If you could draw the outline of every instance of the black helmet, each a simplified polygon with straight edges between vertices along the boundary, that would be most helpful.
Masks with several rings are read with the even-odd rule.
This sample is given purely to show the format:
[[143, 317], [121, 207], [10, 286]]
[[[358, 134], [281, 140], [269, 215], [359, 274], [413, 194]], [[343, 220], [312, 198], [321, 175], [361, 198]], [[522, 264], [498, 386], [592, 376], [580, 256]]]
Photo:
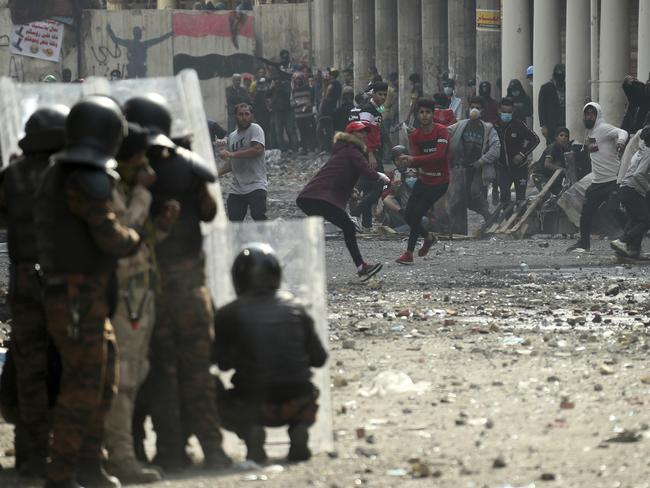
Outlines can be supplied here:
[[267, 244], [254, 243], [246, 246], [238, 255], [234, 261], [231, 272], [236, 293], [240, 295], [253, 290], [260, 290], [264, 289], [276, 290], [280, 287], [282, 271], [279, 261], [272, 247]]
[[73, 106], [66, 121], [65, 131], [66, 139], [66, 149], [54, 157], [58, 160], [90, 164], [100, 166], [115, 165], [114, 157], [117, 153], [127, 132], [127, 123], [118, 104], [111, 98], [104, 96], [94, 95], [83, 99]]
[[156, 93], [149, 93], [142, 96], [138, 96], [130, 99], [126, 102], [124, 109], [126, 117], [129, 122], [135, 122], [152, 132], [161, 133], [170, 137], [172, 121], [171, 111], [168, 103], [164, 97]]
[[37, 110], [30, 116], [25, 126], [25, 135], [18, 143], [19, 147], [26, 153], [42, 152], [49, 153], [53, 153], [62, 149], [65, 145], [65, 127], [66, 119], [70, 111], [65, 105], [52, 105], [54, 106], [44, 107]]

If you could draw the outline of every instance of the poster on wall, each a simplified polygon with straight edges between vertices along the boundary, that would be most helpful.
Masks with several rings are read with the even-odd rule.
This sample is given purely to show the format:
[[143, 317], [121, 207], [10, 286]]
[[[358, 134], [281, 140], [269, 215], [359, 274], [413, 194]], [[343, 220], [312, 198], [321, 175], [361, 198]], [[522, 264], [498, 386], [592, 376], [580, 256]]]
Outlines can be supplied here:
[[476, 12], [476, 26], [477, 30], [484, 31], [501, 31], [501, 10], [477, 9]]
[[43, 60], [57, 62], [60, 60], [60, 56], [64, 33], [64, 24], [53, 20], [46, 20], [22, 25], [14, 25], [10, 37], [10, 50], [11, 54], [25, 56]]

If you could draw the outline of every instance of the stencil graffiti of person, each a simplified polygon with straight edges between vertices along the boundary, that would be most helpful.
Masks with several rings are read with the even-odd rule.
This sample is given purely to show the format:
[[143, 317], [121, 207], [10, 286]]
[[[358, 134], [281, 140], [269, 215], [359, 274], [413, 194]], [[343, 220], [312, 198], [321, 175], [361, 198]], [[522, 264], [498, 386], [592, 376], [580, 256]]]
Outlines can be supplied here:
[[160, 43], [173, 36], [173, 31], [162, 36], [144, 41], [142, 39], [142, 28], [138, 26], [133, 27], [133, 39], [124, 39], [116, 36], [110, 24], [107, 24], [107, 31], [113, 42], [119, 46], [126, 48], [127, 52], [126, 78], [143, 78], [147, 76], [147, 50], [153, 46]]

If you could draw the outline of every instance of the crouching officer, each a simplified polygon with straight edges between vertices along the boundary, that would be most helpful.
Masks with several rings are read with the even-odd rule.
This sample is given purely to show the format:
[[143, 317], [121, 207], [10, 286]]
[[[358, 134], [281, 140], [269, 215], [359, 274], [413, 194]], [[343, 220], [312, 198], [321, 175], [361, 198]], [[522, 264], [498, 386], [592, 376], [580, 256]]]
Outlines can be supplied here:
[[17, 395], [18, 416], [16, 420], [16, 436], [24, 435], [23, 441], [17, 440], [17, 468], [22, 476], [44, 476], [49, 432], [48, 357], [50, 343], [42, 300], [42, 290], [37, 264], [36, 233], [33, 214], [34, 196], [43, 175], [48, 167], [50, 155], [64, 148], [64, 128], [69, 109], [60, 105], [38, 109], [25, 124], [25, 137], [18, 142], [24, 155], [0, 173], [0, 218], [8, 233], [8, 247], [10, 262], [9, 304], [12, 318], [12, 333], [11, 352], [15, 367], [15, 380]]
[[232, 265], [232, 278], [238, 298], [218, 311], [215, 317], [215, 351], [218, 367], [223, 370], [235, 369], [232, 381], [234, 388], [224, 391], [219, 379], [219, 409], [224, 427], [234, 432], [247, 444], [247, 459], [260, 463], [266, 460], [264, 426], [278, 427], [287, 425], [291, 444], [288, 456], [290, 462], [306, 461], [312, 456], [308, 446], [308, 428], [316, 421], [318, 391], [311, 381], [311, 368], [325, 365], [327, 354], [314, 328], [314, 322], [305, 309], [291, 294], [278, 291], [281, 281], [281, 267], [272, 248], [265, 244], [251, 244], [242, 250]]
[[60, 352], [62, 364], [61, 387], [55, 408], [47, 472], [47, 488], [107, 487], [120, 485], [118, 480], [107, 475], [101, 464], [101, 449], [105, 419], [115, 390], [116, 370], [115, 338], [109, 318], [114, 298], [114, 274], [118, 257], [131, 255], [139, 249], [140, 237], [136, 231], [118, 224], [113, 206], [112, 193], [117, 174], [112, 171], [116, 164], [114, 159], [128, 127], [119, 106], [112, 99], [101, 96], [91, 96], [80, 101], [71, 110], [66, 122], [66, 149], [52, 157], [53, 164], [46, 173], [36, 197], [35, 214], [39, 262], [45, 275], [45, 290], [44, 299], [48, 330]]
[[[222, 437], [215, 399], [215, 386], [210, 372], [210, 331], [213, 320], [212, 302], [206, 283], [202, 233], [199, 223], [213, 220], [217, 210], [216, 202], [208, 190], [208, 183], [216, 181], [216, 176], [198, 155], [181, 147], [165, 147], [171, 132], [171, 112], [165, 99], [156, 93], [130, 99], [125, 105], [126, 119], [147, 128], [152, 134], [148, 158], [157, 178], [152, 190], [151, 219], [156, 220], [172, 200], [180, 203], [180, 216], [165, 239], [157, 244], [156, 253], [162, 289], [156, 299], [156, 320], [151, 343], [151, 373], [144, 388], [151, 393], [150, 410], [157, 437], [157, 455], [153, 462], [166, 470], [177, 470], [185, 465], [185, 434], [182, 421], [187, 420], [186, 428], [197, 436], [204, 454], [206, 467], [216, 469], [227, 467], [232, 463], [222, 448]], [[181, 416], [182, 411], [191, 412], [185, 420]]]

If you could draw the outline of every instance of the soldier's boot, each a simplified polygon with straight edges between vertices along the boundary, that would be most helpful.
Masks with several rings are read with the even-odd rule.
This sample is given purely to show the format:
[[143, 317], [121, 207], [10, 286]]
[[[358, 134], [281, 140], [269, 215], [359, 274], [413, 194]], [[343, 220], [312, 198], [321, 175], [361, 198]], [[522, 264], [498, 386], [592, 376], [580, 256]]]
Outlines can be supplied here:
[[205, 469], [217, 470], [226, 469], [232, 466], [233, 463], [231, 458], [226, 454], [222, 447], [218, 447], [216, 448], [210, 449], [204, 452], [205, 457], [204, 464]]
[[246, 458], [260, 464], [266, 462], [267, 458], [266, 452], [264, 448], [266, 437], [265, 430], [263, 426], [256, 425], [251, 427], [244, 440], [247, 448], [247, 453]]
[[289, 428], [288, 432], [290, 441], [290, 447], [287, 459], [290, 462], [297, 462], [306, 461], [311, 458], [311, 452], [308, 446], [309, 435], [308, 426], [304, 424], [298, 424]]
[[75, 480], [69, 479], [68, 480], [58, 481], [47, 480], [43, 488], [85, 488], [79, 484]]
[[107, 472], [116, 477], [124, 484], [147, 484], [162, 481], [163, 478], [160, 471], [151, 467], [145, 466], [135, 459], [130, 459], [126, 458], [107, 463]]
[[121, 488], [121, 484], [118, 478], [110, 475], [106, 472], [99, 459], [95, 460], [86, 461], [81, 460], [76, 479], [84, 488]]

